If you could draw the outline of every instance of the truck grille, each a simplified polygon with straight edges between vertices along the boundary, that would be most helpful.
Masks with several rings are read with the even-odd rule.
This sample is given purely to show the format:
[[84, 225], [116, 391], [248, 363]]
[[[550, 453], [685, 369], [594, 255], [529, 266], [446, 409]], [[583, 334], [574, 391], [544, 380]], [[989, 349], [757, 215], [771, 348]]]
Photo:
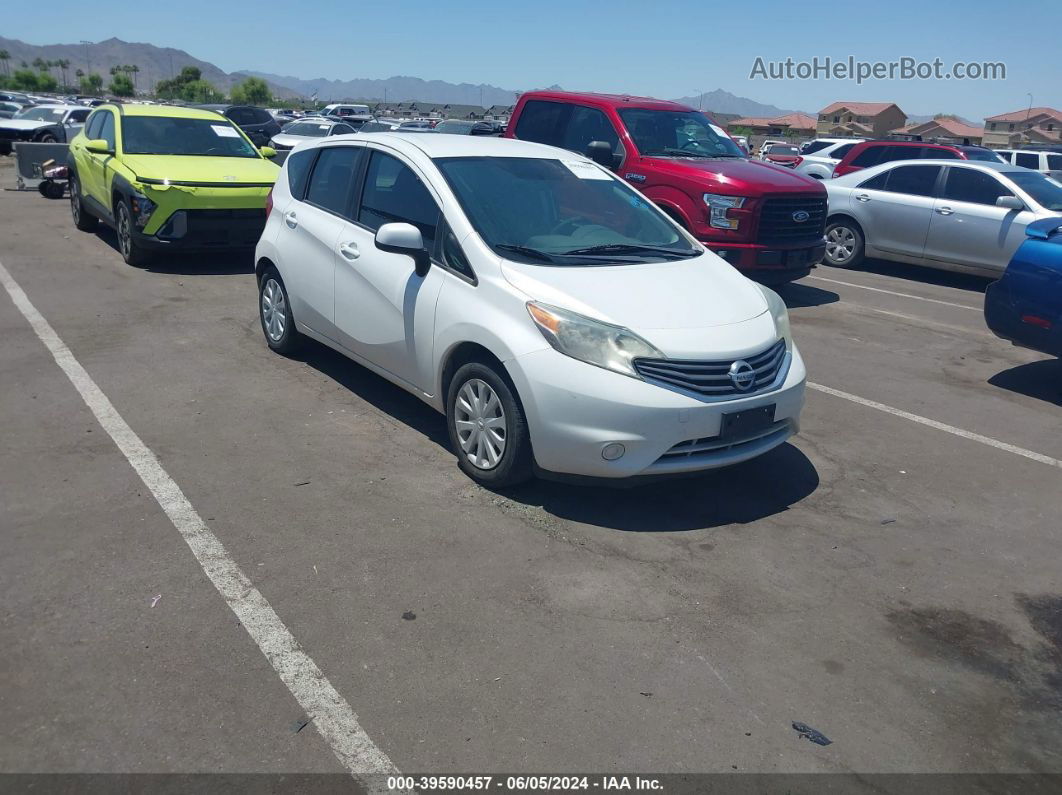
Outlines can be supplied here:
[[644, 379], [676, 386], [703, 395], [713, 397], [744, 396], [753, 394], [774, 383], [787, 359], [785, 340], [780, 340], [764, 351], [745, 358], [755, 371], [753, 387], [743, 391], [736, 388], [729, 376], [729, 371], [735, 360], [705, 361], [662, 359], [636, 359], [633, 366]]
[[[769, 245], [794, 244], [805, 242], [816, 242], [821, 239], [824, 233], [827, 204], [826, 197], [766, 198], [761, 209], [757, 242]], [[795, 220], [794, 215], [802, 212], [807, 213], [808, 217], [803, 221]]]

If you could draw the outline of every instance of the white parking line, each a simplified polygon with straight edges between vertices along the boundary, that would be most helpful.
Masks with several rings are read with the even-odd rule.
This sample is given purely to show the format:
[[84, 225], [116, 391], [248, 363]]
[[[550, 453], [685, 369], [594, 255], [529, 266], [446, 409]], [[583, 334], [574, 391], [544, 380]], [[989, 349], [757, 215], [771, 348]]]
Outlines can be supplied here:
[[[394, 774], [399, 772], [384, 752], [376, 746], [361, 727], [356, 714], [295, 639], [261, 593], [253, 585], [205, 523], [154, 454], [134, 432], [0, 262], [0, 281], [16, 306], [80, 394], [86, 405], [132, 466], [190, 548], [201, 567], [320, 733], [344, 767], [356, 778], [371, 774]], [[366, 779], [366, 786], [377, 791], [383, 789]]]
[[882, 293], [905, 298], [909, 298], [942, 305], [974, 311], [981, 312], [981, 308], [910, 294], [837, 280], [827, 278], [818, 276], [808, 276], [809, 279]]
[[881, 403], [815, 383], [808, 382], [806, 387], [843, 399], [927, 426], [966, 439], [974, 441], [1042, 463], [1062, 469], [1062, 460], [1054, 458], [985, 436], [904, 411]]

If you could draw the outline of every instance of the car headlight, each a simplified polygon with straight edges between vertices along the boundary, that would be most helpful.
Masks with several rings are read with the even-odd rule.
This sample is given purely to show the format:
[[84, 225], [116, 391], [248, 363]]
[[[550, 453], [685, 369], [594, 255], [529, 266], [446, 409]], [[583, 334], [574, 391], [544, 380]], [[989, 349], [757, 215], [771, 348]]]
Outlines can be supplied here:
[[769, 311], [774, 321], [778, 335], [786, 341], [787, 348], [792, 348], [792, 336], [788, 310], [782, 298], [774, 291], [762, 285], [755, 285], [761, 290], [768, 304]]
[[739, 197], [705, 193], [702, 198], [709, 209], [709, 222], [712, 227], [724, 229], [737, 229], [739, 225], [739, 220], [726, 217], [728, 210], [741, 208], [746, 201], [746, 197]]
[[528, 302], [527, 308], [535, 323], [552, 347], [561, 353], [586, 363], [636, 378], [640, 377], [632, 364], [635, 358], [664, 358], [663, 354], [653, 346], [626, 328], [591, 319], [570, 311], [535, 302]]

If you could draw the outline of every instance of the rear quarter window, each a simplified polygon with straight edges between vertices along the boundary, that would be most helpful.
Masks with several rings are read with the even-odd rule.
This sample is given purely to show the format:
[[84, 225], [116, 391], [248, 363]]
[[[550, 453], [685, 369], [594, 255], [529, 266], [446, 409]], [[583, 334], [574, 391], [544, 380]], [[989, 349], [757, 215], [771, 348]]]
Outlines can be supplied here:
[[295, 152], [289, 155], [285, 162], [289, 190], [295, 199], [302, 200], [305, 194], [306, 184], [317, 150], [317, 148]]

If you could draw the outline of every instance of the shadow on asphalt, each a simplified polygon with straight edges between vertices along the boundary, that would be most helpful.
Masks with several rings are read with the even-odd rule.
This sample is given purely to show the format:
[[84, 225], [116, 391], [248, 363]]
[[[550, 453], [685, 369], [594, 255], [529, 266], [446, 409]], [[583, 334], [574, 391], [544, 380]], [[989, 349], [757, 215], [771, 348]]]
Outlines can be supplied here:
[[833, 303], [840, 300], [840, 296], [835, 292], [796, 282], [776, 286], [772, 288], [781, 296], [789, 309], [798, 308], [813, 307]]
[[988, 383], [996, 387], [1062, 407], [1062, 360], [1051, 359], [1028, 363], [1005, 370], [988, 379]]
[[[233, 251], [212, 253], [207, 252], [159, 254], [145, 267], [140, 269], [146, 272], [175, 275], [234, 275], [254, 273], [254, 263], [253, 252], [249, 250], [245, 252]], [[96, 233], [99, 238], [115, 251], [116, 256], [120, 257], [116, 232], [102, 223]]]
[[[994, 279], [919, 266], [874, 259], [866, 259], [856, 270], [901, 279], [946, 287], [983, 294], [987, 286]], [[812, 274], [818, 276], [843, 279], [843, 275], [850, 269], [821, 265]]]

